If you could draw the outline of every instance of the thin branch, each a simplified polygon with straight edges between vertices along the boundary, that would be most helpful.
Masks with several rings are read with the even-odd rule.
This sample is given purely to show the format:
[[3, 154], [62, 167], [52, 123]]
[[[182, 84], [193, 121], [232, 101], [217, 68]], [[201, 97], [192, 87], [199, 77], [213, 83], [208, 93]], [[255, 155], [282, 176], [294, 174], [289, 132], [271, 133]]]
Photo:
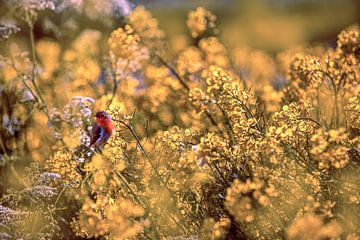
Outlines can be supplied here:
[[46, 104], [45, 103], [43, 96], [39, 87], [36, 83], [35, 79], [36, 77], [36, 66], [37, 62], [35, 50], [35, 42], [33, 30], [33, 24], [29, 21], [28, 23], [30, 34], [31, 49], [32, 55], [33, 68], [32, 69], [32, 75], [31, 79], [33, 87], [34, 87], [37, 94], [41, 101], [41, 105], [40, 107], [44, 112], [44, 113], [48, 115], [48, 109]]
[[125, 79], [128, 75], [128, 73], [127, 72], [123, 74], [122, 75], [119, 81], [117, 81], [116, 76], [117, 76], [116, 71], [117, 70], [114, 70], [111, 66], [111, 75], [112, 75], [111, 77], [113, 81], [112, 97], [111, 98], [109, 102], [108, 107], [111, 105], [116, 95], [117, 90], [120, 82]]
[[163, 65], [167, 67], [173, 75], [177, 78], [180, 83], [187, 91], [188, 93], [190, 90], [190, 88], [186, 83], [180, 76], [175, 69], [160, 56], [156, 53], [154, 53], [155, 55]]
[[[154, 53], [155, 55], [163, 65], [169, 69], [169, 70], [176, 78], [180, 83], [186, 90], [188, 92], [190, 92], [191, 89], [190, 88], [177, 72], [170, 64], [165, 61], [162, 57], [155, 53]], [[212, 116], [208, 111], [209, 110], [205, 110], [205, 114], [212, 124], [213, 125], [217, 127], [218, 127], [218, 125], [214, 118]]]
[[325, 130], [326, 130], [326, 128], [322, 126], [319, 122], [311, 118], [307, 117], [299, 117], [301, 118], [297, 118], [297, 120], [305, 120], [310, 121], [314, 123], [321, 128]]
[[115, 172], [116, 174], [117, 175], [124, 185], [134, 197], [137, 202], [145, 209], [146, 209], [146, 205], [139, 199], [130, 186], [130, 185], [124, 177], [120, 172]]
[[[172, 196], [173, 194], [173, 193], [168, 187], [157, 170], [156, 166], [155, 165], [148, 155], [144, 148], [143, 147], [140, 140], [136, 134], [131, 126], [125, 122], [121, 120], [115, 119], [112, 120], [119, 122], [125, 126], [131, 133], [132, 135], [135, 139], [137, 143], [137, 145], [141, 152], [143, 154], [150, 164], [156, 175], [158, 179], [164, 186], [169, 192]], [[135, 112], [134, 113], [135, 115]]]

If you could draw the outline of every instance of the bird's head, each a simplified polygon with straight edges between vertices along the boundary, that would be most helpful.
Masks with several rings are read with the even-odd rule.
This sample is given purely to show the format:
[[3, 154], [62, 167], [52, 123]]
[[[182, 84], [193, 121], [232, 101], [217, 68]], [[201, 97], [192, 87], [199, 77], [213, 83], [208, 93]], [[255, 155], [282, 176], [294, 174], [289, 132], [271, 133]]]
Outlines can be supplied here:
[[101, 127], [105, 127], [112, 122], [111, 116], [107, 113], [103, 111], [100, 111], [95, 114], [96, 119], [96, 123]]

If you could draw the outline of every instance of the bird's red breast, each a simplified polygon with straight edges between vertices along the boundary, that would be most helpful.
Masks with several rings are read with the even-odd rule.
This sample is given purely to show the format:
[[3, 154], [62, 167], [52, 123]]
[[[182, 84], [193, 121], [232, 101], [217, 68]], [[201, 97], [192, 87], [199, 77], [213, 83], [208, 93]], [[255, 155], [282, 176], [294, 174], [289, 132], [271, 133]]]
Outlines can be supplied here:
[[111, 135], [115, 127], [114, 123], [109, 119], [104, 119], [96, 118], [96, 122], [98, 126], [104, 129], [108, 135]]

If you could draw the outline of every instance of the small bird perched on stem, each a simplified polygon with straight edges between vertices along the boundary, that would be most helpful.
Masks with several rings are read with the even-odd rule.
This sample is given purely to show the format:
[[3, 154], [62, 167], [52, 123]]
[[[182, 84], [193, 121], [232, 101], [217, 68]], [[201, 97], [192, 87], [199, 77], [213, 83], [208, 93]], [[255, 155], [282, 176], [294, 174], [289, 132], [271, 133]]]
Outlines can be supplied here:
[[101, 151], [103, 147], [106, 143], [114, 131], [115, 127], [115, 124], [114, 124], [110, 115], [104, 111], [100, 111], [95, 114], [96, 120], [94, 124], [93, 125], [92, 130], [90, 136], [90, 148], [94, 146], [100, 150]]
[[[99, 111], [101, 112], [97, 112], [94, 116], [95, 118], [95, 122], [92, 127], [90, 134], [90, 142], [89, 149], [87, 149], [91, 151], [86, 151], [86, 157], [92, 158], [91, 157], [95, 150], [99, 151], [101, 153], [104, 146], [113, 133], [115, 129], [115, 124], [114, 124], [110, 115], [104, 111]], [[76, 168], [76, 170], [82, 177], [84, 179], [87, 173], [84, 169], [84, 161], [81, 161]], [[81, 149], [77, 150], [81, 151]]]

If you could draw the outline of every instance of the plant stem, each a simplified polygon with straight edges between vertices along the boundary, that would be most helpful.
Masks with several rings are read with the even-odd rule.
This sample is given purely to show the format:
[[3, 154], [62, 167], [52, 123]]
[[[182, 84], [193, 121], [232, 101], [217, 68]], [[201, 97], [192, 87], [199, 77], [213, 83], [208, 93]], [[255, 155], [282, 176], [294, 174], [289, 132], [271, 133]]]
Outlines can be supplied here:
[[[186, 90], [186, 92], [190, 92], [191, 89], [190, 88], [177, 72], [170, 64], [165, 61], [162, 57], [155, 53], [155, 55], [164, 66], [169, 69], [169, 70], [176, 78], [180, 83]], [[218, 125], [214, 118], [212, 116], [208, 111], [209, 110], [205, 110], [205, 114], [209, 119], [212, 124], [213, 125], [217, 127], [218, 127]]]
[[166, 184], [157, 170], [154, 164], [150, 158], [147, 153], [144, 149], [140, 141], [140, 140], [130, 125], [129, 125], [125, 122], [121, 120], [114, 119], [114, 121], [120, 122], [122, 124], [129, 130], [134, 138], [135, 138], [137, 145], [139, 148], [142, 154], [143, 154], [150, 164], [156, 175], [158, 179], [164, 186], [169, 192], [172, 196], [173, 194], [173, 193], [167, 186], [167, 184]]
[[33, 24], [30, 22], [28, 22], [28, 24], [30, 31], [30, 37], [31, 47], [33, 66], [32, 71], [32, 75], [31, 79], [33, 87], [34, 87], [37, 94], [41, 101], [41, 108], [48, 116], [48, 110], [44, 100], [43, 96], [39, 87], [36, 83], [35, 79], [36, 77], [36, 66], [37, 62], [35, 50], [35, 43], [33, 29]]

